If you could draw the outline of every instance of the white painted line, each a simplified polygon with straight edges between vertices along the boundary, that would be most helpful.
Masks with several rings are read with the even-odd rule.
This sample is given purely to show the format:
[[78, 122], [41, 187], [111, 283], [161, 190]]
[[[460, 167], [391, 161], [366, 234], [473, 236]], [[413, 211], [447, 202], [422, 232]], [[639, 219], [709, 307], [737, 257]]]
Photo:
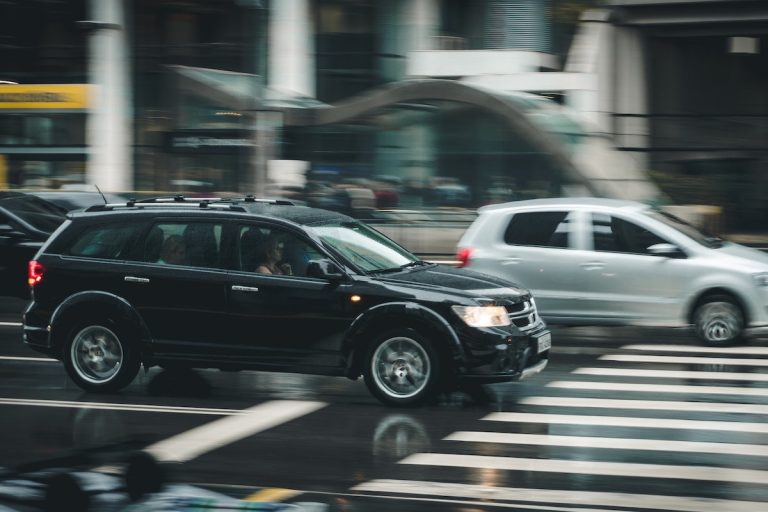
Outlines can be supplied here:
[[0, 360], [19, 361], [43, 362], [58, 362], [58, 359], [49, 358], [31, 357], [9, 356], [0, 356]]
[[642, 344], [632, 344], [630, 345], [622, 346], [621, 349], [630, 350], [668, 352], [699, 353], [713, 353], [721, 355], [726, 354], [759, 355], [764, 355], [768, 356], [768, 346], [746, 346], [724, 347], [710, 347], [690, 345], [664, 345]]
[[22, 323], [18, 322], [0, 322], [0, 326], [7, 327], [21, 327], [22, 325]]
[[481, 419], [488, 421], [492, 421], [516, 423], [526, 423], [582, 425], [605, 427], [649, 428], [699, 430], [720, 430], [734, 432], [768, 433], [768, 423], [754, 423], [734, 421], [710, 421], [636, 417], [606, 416], [566, 415], [500, 412], [495, 412]]
[[684, 412], [736, 413], [743, 414], [768, 415], [768, 405], [680, 401], [638, 400], [587, 398], [554, 397], [530, 397], [520, 399], [518, 403], [526, 405], [585, 408], [632, 409], [659, 411], [660, 410]]
[[139, 404], [130, 404], [87, 402], [47, 400], [4, 398], [0, 398], [0, 405], [9, 405], [65, 408], [110, 410], [121, 411], [144, 412], [178, 413], [185, 414], [228, 415], [235, 415], [243, 413], [243, 410], [237, 409], [197, 408], [190, 407], [168, 406], [159, 406]]
[[598, 475], [618, 477], [637, 477], [667, 479], [701, 480], [721, 483], [726, 482], [764, 485], [768, 484], [768, 471], [701, 466], [668, 465], [557, 459], [540, 459], [432, 453], [413, 454], [398, 463], [403, 464], [506, 470], [515, 471]]
[[586, 506], [636, 509], [664, 510], [679, 512], [754, 512], [766, 509], [766, 502], [739, 501], [693, 497], [617, 493], [571, 490], [560, 490], [529, 488], [517, 488], [495, 487], [482, 485], [423, 481], [389, 480], [382, 479], [369, 481], [351, 488], [355, 491], [408, 494], [422, 496], [438, 496], [482, 500], [478, 505], [501, 504], [498, 502], [519, 502], [555, 504], [559, 503], [579, 507]]
[[768, 397], [768, 388], [751, 388], [707, 386], [677, 385], [635, 384], [631, 383], [597, 382], [565, 381], [555, 381], [547, 384], [548, 387], [567, 389], [592, 390], [626, 392], [665, 393], [704, 394], [715, 394]]
[[730, 358], [700, 357], [668, 356], [645, 355], [623, 354], [615, 354], [613, 355], [605, 355], [598, 358], [600, 360], [622, 362], [653, 363], [694, 364], [707, 364], [724, 365], [747, 366], [768, 366], [768, 359]]
[[658, 378], [691, 379], [696, 379], [738, 381], [768, 382], [768, 374], [756, 373], [716, 372], [669, 370], [654, 370], [632, 369], [610, 368], [579, 368], [571, 372], [575, 374], [602, 376], [614, 376]]
[[578, 436], [543, 435], [487, 432], [460, 431], [449, 435], [443, 440], [488, 443], [541, 446], [555, 446], [577, 448], [588, 448], [656, 451], [671, 452], [706, 453], [729, 455], [742, 455], [768, 457], [768, 446], [747, 444], [680, 441], [671, 441], [667, 440]]
[[161, 461], [170, 462], [186, 462], [210, 451], [313, 412], [328, 405], [321, 402], [280, 400], [267, 402], [245, 410], [240, 414], [223, 418], [201, 426], [159, 442], [144, 449]]

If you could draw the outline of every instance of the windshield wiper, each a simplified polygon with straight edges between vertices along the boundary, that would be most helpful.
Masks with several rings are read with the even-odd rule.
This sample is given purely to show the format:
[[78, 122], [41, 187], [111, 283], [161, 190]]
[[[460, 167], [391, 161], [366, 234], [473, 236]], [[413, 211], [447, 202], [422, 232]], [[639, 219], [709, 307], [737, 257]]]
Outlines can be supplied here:
[[419, 266], [423, 266], [430, 265], [429, 263], [422, 260], [417, 260], [412, 262], [411, 262], [401, 265], [399, 268], [403, 270], [409, 268]]
[[375, 269], [368, 272], [370, 273], [378, 274], [381, 273], [386, 273], [399, 272], [407, 269], [412, 267], [430, 265], [430, 264], [422, 260], [419, 260], [406, 263], [397, 267], [385, 268], [379, 269]]

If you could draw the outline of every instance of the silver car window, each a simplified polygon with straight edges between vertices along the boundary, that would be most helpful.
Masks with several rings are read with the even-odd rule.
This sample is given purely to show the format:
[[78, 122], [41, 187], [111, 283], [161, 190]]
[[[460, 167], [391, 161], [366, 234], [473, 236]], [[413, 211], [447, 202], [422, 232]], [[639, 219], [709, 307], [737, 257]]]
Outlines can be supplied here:
[[649, 254], [648, 247], [661, 243], [667, 243], [667, 241], [648, 230], [636, 224], [621, 218], [598, 212], [592, 212], [592, 234], [594, 250], [604, 252], [614, 252], [638, 254]]
[[571, 233], [574, 220], [574, 212], [564, 211], [544, 211], [542, 212], [526, 212], [516, 213], [511, 219], [504, 235], [504, 242], [511, 245], [518, 245], [561, 248], [569, 248], [569, 234]]

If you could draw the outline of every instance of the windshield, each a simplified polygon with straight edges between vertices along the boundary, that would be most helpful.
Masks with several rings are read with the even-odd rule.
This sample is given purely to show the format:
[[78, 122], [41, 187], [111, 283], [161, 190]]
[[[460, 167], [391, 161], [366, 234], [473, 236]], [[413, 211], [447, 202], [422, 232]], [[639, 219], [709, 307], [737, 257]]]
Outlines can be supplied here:
[[4, 209], [12, 215], [36, 229], [46, 233], [52, 233], [66, 218], [65, 210], [53, 204], [35, 197], [29, 196], [13, 196], [0, 199], [0, 208]]
[[367, 272], [390, 270], [398, 270], [412, 264], [419, 263], [419, 259], [369, 226], [358, 222], [345, 222], [312, 226], [308, 228], [320, 237], [323, 242], [332, 248], [355, 267]]
[[719, 237], [701, 230], [681, 219], [661, 210], [650, 210], [645, 213], [651, 217], [676, 230], [687, 236], [703, 246], [710, 248], [717, 248], [722, 246], [723, 242]]

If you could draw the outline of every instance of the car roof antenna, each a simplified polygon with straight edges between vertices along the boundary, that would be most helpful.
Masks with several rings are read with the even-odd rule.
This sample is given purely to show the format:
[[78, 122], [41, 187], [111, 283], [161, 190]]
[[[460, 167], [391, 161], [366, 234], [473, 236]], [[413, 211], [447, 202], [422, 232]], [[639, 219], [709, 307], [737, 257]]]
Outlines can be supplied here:
[[106, 198], [98, 186], [99, 185], [94, 184], [94, 186], [101, 196], [104, 201], [105, 206], [108, 202]]

